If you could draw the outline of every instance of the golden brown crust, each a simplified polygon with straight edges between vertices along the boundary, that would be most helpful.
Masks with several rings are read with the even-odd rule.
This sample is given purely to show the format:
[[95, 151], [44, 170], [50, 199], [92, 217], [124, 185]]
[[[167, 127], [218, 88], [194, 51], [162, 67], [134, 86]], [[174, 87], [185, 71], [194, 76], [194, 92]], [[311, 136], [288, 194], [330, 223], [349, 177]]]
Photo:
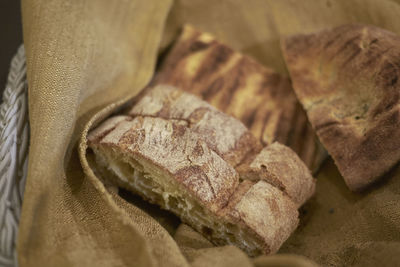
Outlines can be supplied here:
[[236, 171], [213, 151], [208, 147], [206, 143], [188, 128], [186, 122], [174, 120], [167, 120], [160, 118], [138, 116], [129, 121], [124, 121], [120, 123], [110, 132], [102, 138], [90, 143], [91, 146], [108, 146], [120, 150], [123, 154], [144, 159], [168, 174], [186, 189], [190, 194], [207, 208], [213, 212], [217, 212], [226, 205], [230, 195], [232, 194], [238, 184], [239, 179]]
[[357, 190], [364, 188], [375, 181], [399, 161], [400, 157], [400, 82], [398, 78], [400, 74], [400, 37], [390, 32], [373, 26], [355, 25], [345, 25], [330, 30], [308, 35], [299, 35], [288, 38], [283, 42], [282, 46], [287, 64], [292, 78], [295, 91], [307, 112], [309, 118], [320, 139], [334, 160], [350, 189]]
[[309, 170], [294, 151], [287, 147], [276, 142], [266, 147], [250, 161], [245, 163], [237, 168], [241, 178], [254, 181], [263, 180], [273, 185], [281, 190], [289, 196], [299, 207], [305, 203], [315, 192], [315, 180], [312, 176]]
[[119, 116], [115, 116], [111, 117], [105, 121], [99, 126], [93, 130], [91, 132], [89, 136], [88, 137], [88, 141], [93, 143], [100, 139], [101, 139], [110, 132], [115, 129], [116, 126], [120, 123], [124, 121], [128, 121], [132, 119], [131, 117], [123, 115], [117, 115]]
[[314, 170], [319, 166], [327, 154], [317, 140], [311, 126], [308, 122], [305, 113], [296, 98], [291, 87], [289, 79], [263, 66], [252, 59], [233, 50], [229, 47], [219, 42], [210, 34], [200, 32], [189, 26], [185, 26], [182, 34], [165, 59], [153, 84], [168, 84], [192, 93], [202, 98], [220, 110], [242, 121], [258, 140], [264, 145], [270, 144], [276, 141], [291, 147], [310, 168]]
[[188, 127], [194, 132], [203, 137], [208, 146], [229, 163], [233, 166], [238, 165], [244, 158], [247, 154], [261, 149], [261, 145], [241, 122], [217, 110], [217, 109], [193, 95], [184, 92], [170, 86], [156, 86], [148, 90], [146, 94], [131, 107], [126, 113], [131, 116], [149, 116], [170, 119], [182, 120], [188, 123]]
[[[234, 204], [230, 205], [229, 216], [231, 220], [249, 231], [260, 239], [264, 245], [262, 248], [265, 254], [276, 253], [282, 244], [296, 228], [298, 224], [298, 213], [296, 204], [286, 195], [280, 190], [266, 182], [261, 180], [255, 183], [248, 181], [244, 181], [239, 187], [237, 191]], [[244, 189], [242, 191], [240, 187]]]

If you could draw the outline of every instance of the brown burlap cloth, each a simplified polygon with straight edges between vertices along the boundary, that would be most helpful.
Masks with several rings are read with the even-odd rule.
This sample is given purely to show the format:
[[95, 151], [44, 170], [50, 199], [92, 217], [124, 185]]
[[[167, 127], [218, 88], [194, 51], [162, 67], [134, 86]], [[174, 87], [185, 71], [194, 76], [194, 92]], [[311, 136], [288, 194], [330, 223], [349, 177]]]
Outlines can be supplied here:
[[214, 247], [187, 226], [182, 225], [177, 229], [167, 229], [161, 226], [162, 218], [157, 220], [104, 187], [88, 167], [84, 154], [84, 143], [79, 147], [80, 139], [94, 121], [106, 116], [127, 99], [137, 94], [152, 77], [158, 53], [172, 41], [183, 24], [189, 22], [199, 29], [213, 33], [219, 39], [282, 73], [286, 72], [279, 46], [279, 38], [283, 35], [312, 31], [349, 22], [359, 22], [377, 25], [400, 34], [400, 1], [388, 0], [306, 0], [302, 1], [288, 0], [175, 0], [85, 0], [22, 0], [24, 42], [27, 56], [31, 136], [29, 156], [29, 168], [18, 240], [18, 257], [20, 266], [281, 266], [314, 266], [305, 256], [321, 265], [332, 266], [356, 265], [363, 266], [394, 266], [400, 263], [400, 169], [392, 170], [380, 184], [361, 194], [350, 193], [332, 162], [327, 161], [318, 175], [316, 196], [305, 207], [301, 216], [301, 224], [295, 233], [283, 246], [278, 254], [251, 259], [235, 247]]

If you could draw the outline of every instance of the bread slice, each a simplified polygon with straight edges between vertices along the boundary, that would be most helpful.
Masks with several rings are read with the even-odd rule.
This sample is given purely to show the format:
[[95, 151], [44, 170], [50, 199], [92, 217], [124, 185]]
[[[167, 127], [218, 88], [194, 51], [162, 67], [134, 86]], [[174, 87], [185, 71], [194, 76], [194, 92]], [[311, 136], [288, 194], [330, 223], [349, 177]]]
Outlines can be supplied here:
[[264, 180], [278, 188], [289, 196], [299, 207], [305, 203], [313, 194], [315, 190], [316, 183], [311, 174], [309, 169], [304, 165], [296, 153], [289, 148], [276, 142], [266, 147], [259, 153], [238, 167], [237, 169], [242, 179], [255, 181], [260, 180]]
[[[157, 86], [148, 90], [120, 115], [116, 115], [106, 120], [89, 134], [88, 142], [96, 157], [97, 166], [103, 177], [174, 213], [184, 221], [217, 245], [236, 245], [252, 256], [262, 253], [275, 253], [298, 225], [298, 204], [293, 201], [290, 195], [266, 180], [256, 179], [242, 180], [236, 170], [251, 158], [257, 157], [261, 147], [257, 140], [242, 123], [217, 110], [205, 102], [189, 94], [168, 86]], [[309, 197], [314, 192], [313, 181], [311, 176], [300, 182], [306, 184]], [[300, 161], [291, 163], [303, 165], [299, 169], [307, 167]], [[299, 183], [295, 178], [293, 183]]]
[[334, 160], [348, 187], [352, 190], [360, 190], [374, 182], [397, 163], [400, 159], [400, 82], [398, 78], [400, 74], [400, 37], [388, 31], [373, 26], [357, 25], [346, 25], [314, 34], [293, 36], [283, 40], [282, 47], [287, 65], [293, 81], [293, 85], [297, 95], [307, 112], [308, 117], [321, 141]]
[[251, 58], [235, 51], [226, 45], [218, 41], [209, 33], [201, 32], [186, 24], [179, 38], [168, 53], [157, 74], [154, 84], [164, 84], [171, 85], [196, 95], [205, 100], [223, 112], [240, 120], [264, 146], [276, 141], [288, 146], [295, 151], [311, 170], [317, 170], [327, 154], [318, 141], [306, 116], [291, 87], [290, 80], [286, 77], [260, 64]]

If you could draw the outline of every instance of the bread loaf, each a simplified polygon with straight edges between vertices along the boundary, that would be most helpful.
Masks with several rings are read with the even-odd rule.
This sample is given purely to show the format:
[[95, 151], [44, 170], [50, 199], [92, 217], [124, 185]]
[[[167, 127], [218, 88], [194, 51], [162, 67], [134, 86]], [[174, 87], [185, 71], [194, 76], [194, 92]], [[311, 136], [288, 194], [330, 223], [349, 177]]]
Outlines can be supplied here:
[[[128, 108], [119, 115], [112, 116], [89, 133], [88, 142], [96, 157], [97, 166], [104, 178], [141, 196], [145, 199], [172, 212], [217, 245], [236, 245], [253, 256], [263, 253], [275, 253], [298, 225], [298, 206], [313, 194], [315, 181], [305, 166], [293, 152], [289, 152], [291, 158], [294, 154], [297, 158], [291, 161], [283, 169], [275, 168], [275, 163], [267, 160], [259, 142], [241, 122], [221, 112], [198, 98], [169, 86], [161, 85], [148, 89]], [[288, 190], [261, 176], [247, 175], [246, 165], [249, 159], [265, 164], [273, 177], [282, 178], [282, 183]], [[298, 178], [293, 171], [292, 181], [284, 176], [288, 166], [301, 171]], [[295, 184], [293, 188], [304, 187], [305, 193], [299, 190], [301, 197], [297, 196], [296, 190], [291, 190], [291, 183]], [[271, 149], [278, 149], [291, 150], [282, 145], [274, 144]], [[248, 168], [254, 168], [251, 163]]]

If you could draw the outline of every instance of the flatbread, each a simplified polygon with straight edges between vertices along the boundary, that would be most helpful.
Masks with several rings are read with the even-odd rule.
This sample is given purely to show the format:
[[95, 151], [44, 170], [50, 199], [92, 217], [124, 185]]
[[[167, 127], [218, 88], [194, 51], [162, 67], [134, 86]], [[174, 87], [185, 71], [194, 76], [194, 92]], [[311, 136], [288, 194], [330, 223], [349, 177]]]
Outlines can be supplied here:
[[287, 38], [281, 43], [287, 65], [291, 75], [295, 91], [300, 101], [307, 112], [308, 117], [322, 143], [334, 160], [348, 187], [352, 190], [360, 190], [374, 182], [397, 163], [400, 158], [400, 82], [398, 78], [400, 74], [400, 37], [388, 31], [376, 27], [363, 25], [346, 25], [309, 35], [298, 35]]

